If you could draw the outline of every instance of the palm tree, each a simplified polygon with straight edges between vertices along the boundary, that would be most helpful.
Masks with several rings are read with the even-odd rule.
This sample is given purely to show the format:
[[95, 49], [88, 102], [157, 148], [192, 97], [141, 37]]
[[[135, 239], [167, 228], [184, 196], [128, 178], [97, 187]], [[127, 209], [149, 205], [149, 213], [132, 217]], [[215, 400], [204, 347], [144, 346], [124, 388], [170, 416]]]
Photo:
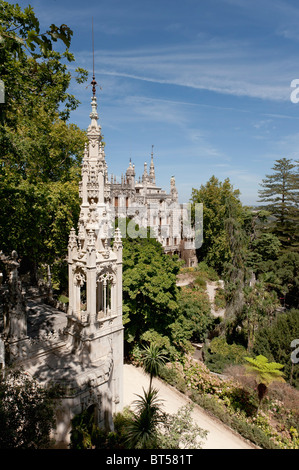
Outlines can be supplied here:
[[258, 392], [259, 406], [261, 405], [261, 402], [268, 390], [269, 385], [274, 381], [285, 382], [283, 378], [283, 373], [281, 370], [284, 366], [281, 364], [273, 362], [269, 363], [267, 357], [260, 355], [255, 358], [245, 357], [245, 358], [249, 363], [247, 367], [248, 372], [256, 377], [257, 387]]
[[126, 432], [127, 438], [126, 437], [127, 445], [131, 448], [150, 449], [155, 448], [156, 444], [158, 426], [163, 420], [163, 414], [161, 411], [161, 400], [157, 398], [158, 391], [150, 387], [147, 393], [144, 389], [144, 396], [138, 395], [139, 399], [135, 401], [136, 411], [131, 422], [128, 423]]
[[160, 369], [164, 364], [167, 358], [162, 353], [159, 349], [157, 345], [153, 344], [149, 344], [151, 345], [145, 347], [142, 353], [143, 359], [143, 365], [144, 369], [150, 376], [150, 381], [149, 390], [152, 386], [152, 379], [158, 375]]

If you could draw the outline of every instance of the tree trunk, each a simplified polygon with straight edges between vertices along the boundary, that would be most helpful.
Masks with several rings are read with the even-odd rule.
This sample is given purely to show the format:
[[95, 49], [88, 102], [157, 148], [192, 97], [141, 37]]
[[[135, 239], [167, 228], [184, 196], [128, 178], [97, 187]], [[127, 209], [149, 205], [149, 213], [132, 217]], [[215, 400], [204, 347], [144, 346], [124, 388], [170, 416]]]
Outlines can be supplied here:
[[257, 387], [258, 393], [259, 404], [258, 411], [259, 411], [261, 404], [262, 401], [268, 390], [268, 387], [263, 383], [259, 383]]

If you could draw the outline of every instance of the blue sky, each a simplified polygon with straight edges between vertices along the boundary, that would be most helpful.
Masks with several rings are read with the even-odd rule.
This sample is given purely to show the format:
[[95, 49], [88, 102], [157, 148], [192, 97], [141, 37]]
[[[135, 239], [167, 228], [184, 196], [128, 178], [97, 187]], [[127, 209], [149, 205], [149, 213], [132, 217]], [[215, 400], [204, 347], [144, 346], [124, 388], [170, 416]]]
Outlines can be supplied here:
[[[95, 61], [96, 79], [100, 87], [97, 92], [101, 127], [106, 145], [106, 156], [109, 172], [119, 176], [125, 171], [131, 158], [138, 176], [142, 174], [145, 160], [149, 163], [152, 144], [154, 149], [157, 184], [169, 191], [171, 175], [175, 175], [180, 202], [188, 202], [192, 188], [200, 188], [213, 174], [222, 181], [226, 178], [241, 192], [241, 202], [252, 206], [257, 203], [259, 185], [266, 174], [271, 174], [275, 160], [285, 157], [299, 160], [299, 104], [291, 101], [291, 81], [299, 78], [299, 2], [288, 0], [188, 0], [179, 3], [172, 0], [104, 0], [89, 2], [74, 0], [18, 1], [21, 7], [31, 4], [43, 27], [66, 23], [74, 32], [71, 49], [77, 59], [74, 67], [80, 66], [90, 71], [89, 83], [92, 77], [92, 17], [94, 24]], [[70, 91], [81, 101], [81, 106], [71, 115], [71, 121], [85, 129], [89, 123], [91, 88], [73, 83]]]

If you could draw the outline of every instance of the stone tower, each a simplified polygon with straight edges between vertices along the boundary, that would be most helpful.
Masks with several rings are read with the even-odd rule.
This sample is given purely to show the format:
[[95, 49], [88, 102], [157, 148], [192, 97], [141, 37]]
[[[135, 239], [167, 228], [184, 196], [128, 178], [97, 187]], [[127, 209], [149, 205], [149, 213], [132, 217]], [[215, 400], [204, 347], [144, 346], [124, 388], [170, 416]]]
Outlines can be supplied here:
[[[53, 436], [58, 446], [65, 446], [69, 443], [72, 417], [85, 410], [93, 415], [95, 424], [107, 429], [113, 429], [113, 414], [123, 409], [123, 334], [122, 311], [122, 241], [119, 229], [112, 233], [112, 223], [109, 206], [109, 185], [107, 185], [107, 168], [101, 134], [101, 128], [98, 124], [97, 100], [93, 89], [91, 121], [87, 131], [88, 142], [85, 147], [79, 191], [81, 206], [77, 232], [74, 228], [70, 231], [68, 247], [69, 293], [69, 306], [67, 314], [31, 297], [25, 306], [17, 271], [18, 267], [17, 255], [14, 251], [9, 259], [0, 252], [0, 258], [6, 265], [9, 276], [7, 308], [4, 312], [4, 331], [0, 338], [0, 367], [13, 363], [38, 381], [43, 386], [58, 384], [62, 387], [63, 394], [57, 405], [56, 426]], [[9, 352], [4, 355], [3, 347]]]
[[[113, 413], [122, 409], [123, 351], [122, 296], [122, 241], [119, 229], [115, 230], [113, 244], [111, 240], [112, 223], [106, 194], [107, 170], [104, 149], [102, 143], [101, 127], [98, 123], [97, 101], [94, 93], [91, 104], [92, 110], [90, 115], [91, 121], [87, 131], [88, 143], [85, 147], [79, 191], [81, 206], [78, 227], [78, 235], [73, 228], [69, 235], [68, 254], [69, 278], [69, 305], [66, 330], [69, 347], [75, 352], [77, 360], [86, 368], [93, 369], [95, 380], [99, 380], [101, 403], [100, 408], [104, 412], [98, 421], [106, 426], [111, 427], [111, 420]], [[97, 371], [101, 372], [99, 377]]]

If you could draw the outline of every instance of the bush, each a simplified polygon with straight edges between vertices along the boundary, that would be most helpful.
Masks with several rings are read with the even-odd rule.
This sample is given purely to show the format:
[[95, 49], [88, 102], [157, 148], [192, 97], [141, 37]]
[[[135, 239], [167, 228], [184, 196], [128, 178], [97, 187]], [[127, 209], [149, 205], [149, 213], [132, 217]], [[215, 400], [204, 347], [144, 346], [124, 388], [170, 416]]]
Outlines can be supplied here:
[[224, 309], [226, 306], [226, 298], [225, 291], [221, 288], [217, 288], [215, 293], [214, 304], [216, 310], [220, 309]]
[[183, 377], [182, 374], [180, 374], [175, 366], [171, 364], [168, 364], [163, 367], [161, 367], [160, 371], [159, 376], [169, 384], [174, 387], [181, 392], [184, 393], [186, 392], [187, 388], [186, 382]]
[[269, 360], [284, 364], [284, 372], [286, 380], [288, 380], [290, 384], [299, 389], [299, 368], [293, 365], [291, 359], [292, 348], [291, 347], [291, 343], [293, 339], [299, 338], [299, 309], [293, 309], [285, 313], [278, 314], [271, 326], [259, 329], [256, 334], [253, 349], [253, 353], [257, 355], [263, 355], [269, 358]]
[[229, 394], [230, 404], [233, 410], [244, 411], [245, 415], [251, 417], [256, 415], [258, 407], [258, 404], [255, 395], [245, 388], [238, 387], [231, 390]]
[[[191, 400], [219, 419], [225, 424], [233, 429], [245, 438], [259, 446], [266, 449], [276, 449], [281, 447], [277, 441], [280, 436], [271, 427], [267, 421], [262, 429], [260, 424], [255, 424], [250, 420], [255, 419], [256, 402], [254, 394], [244, 388], [237, 385], [231, 381], [221, 379], [211, 374], [206, 366], [202, 364], [193, 364], [186, 362], [183, 372], [179, 367], [174, 381], [179, 381], [178, 376], [183, 376], [188, 385], [188, 394]], [[171, 377], [175, 376], [172, 370]], [[292, 442], [288, 445], [292, 448]]]
[[59, 391], [55, 389], [45, 389], [41, 386], [27, 374], [19, 371], [6, 371], [6, 376], [0, 374], [0, 448], [24, 448], [28, 449], [47, 448], [52, 444], [50, 438], [51, 430], [55, 428], [55, 409], [59, 395]]
[[113, 432], [104, 430], [94, 423], [94, 413], [90, 413], [88, 409], [74, 416], [72, 420], [72, 424], [70, 446], [71, 449], [81, 450], [88, 449], [121, 449], [125, 448], [125, 431], [128, 420], [132, 417], [130, 412], [126, 407], [121, 414], [120, 412], [114, 416], [114, 421], [115, 431]]
[[200, 273], [201, 277], [207, 280], [212, 281], [216, 281], [220, 278], [219, 277], [217, 273], [213, 268], [209, 266], [204, 262], [202, 261], [201, 263], [200, 261], [195, 269], [196, 273]]
[[224, 337], [216, 337], [211, 340], [210, 345], [206, 345], [204, 349], [205, 363], [211, 371], [218, 373], [222, 373], [228, 365], [237, 364], [241, 364], [246, 361], [244, 361], [244, 357], [248, 354], [245, 347], [241, 345], [234, 344], [228, 344]]

